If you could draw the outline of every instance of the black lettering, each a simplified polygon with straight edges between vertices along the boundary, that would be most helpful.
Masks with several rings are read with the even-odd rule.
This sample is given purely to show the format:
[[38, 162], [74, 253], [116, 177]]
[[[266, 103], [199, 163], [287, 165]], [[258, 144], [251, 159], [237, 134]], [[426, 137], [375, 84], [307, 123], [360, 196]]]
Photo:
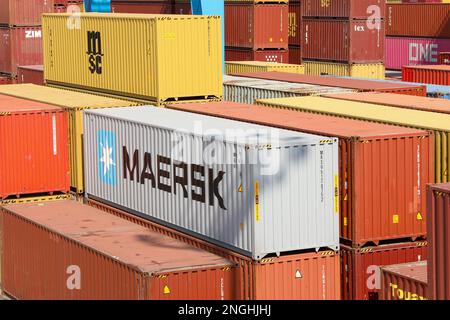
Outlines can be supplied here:
[[102, 74], [102, 56], [98, 55], [100, 56], [96, 56], [96, 63], [95, 70], [97, 74]]
[[87, 54], [92, 55], [102, 55], [101, 39], [101, 35], [100, 32], [91, 31], [87, 31], [87, 35], [88, 47]]
[[137, 149], [134, 151], [133, 158], [133, 166], [131, 170], [130, 167], [130, 159], [126, 146], [123, 146], [123, 171], [124, 179], [127, 179], [127, 170], [130, 174], [130, 180], [134, 182], [135, 173], [136, 171], [136, 180], [138, 183], [139, 179], [139, 152]]
[[95, 56], [91, 55], [90, 57], [89, 55], [89, 69], [92, 74], [95, 72], [96, 72], [97, 67], [96, 65]]
[[192, 199], [200, 202], [205, 203], [206, 199], [205, 198], [205, 181], [202, 179], [197, 179], [195, 174], [198, 173], [203, 179], [205, 175], [205, 167], [199, 165], [191, 164], [191, 176], [192, 186], [200, 189], [200, 193], [196, 192], [195, 188], [192, 188]]
[[220, 171], [215, 179], [213, 179], [214, 172], [213, 169], [209, 169], [209, 175], [208, 173], [209, 183], [209, 204], [210, 206], [214, 206], [214, 196], [218, 199], [219, 205], [221, 209], [227, 210], [224, 204], [223, 198], [221, 196], [218, 189], [219, 185], [222, 180], [225, 173], [226, 172]]
[[[178, 193], [177, 192], [177, 187], [176, 189], [177, 183], [181, 185], [183, 190], [183, 194], [184, 198], [188, 198], [187, 183], [188, 185], [187, 165], [186, 163], [180, 162], [177, 164], [173, 163], [173, 173], [174, 177], [173, 180], [174, 190], [174, 194]], [[182, 176], [178, 176], [177, 173], [177, 169], [181, 169], [183, 172]]]
[[151, 180], [151, 184], [154, 189], [156, 185], [156, 180], [152, 169], [151, 158], [151, 154], [147, 152], [145, 153], [144, 154], [144, 158], [143, 169], [141, 174], [140, 181], [141, 184], [145, 184], [145, 179]]
[[170, 166], [171, 162], [171, 159], [163, 156], [158, 155], [157, 158], [157, 168], [158, 174], [157, 172], [158, 178], [158, 189], [171, 193], [171, 186], [167, 185], [162, 182], [161, 183], [161, 178], [165, 178], [170, 179], [170, 172], [161, 168], [161, 164], [165, 164]]

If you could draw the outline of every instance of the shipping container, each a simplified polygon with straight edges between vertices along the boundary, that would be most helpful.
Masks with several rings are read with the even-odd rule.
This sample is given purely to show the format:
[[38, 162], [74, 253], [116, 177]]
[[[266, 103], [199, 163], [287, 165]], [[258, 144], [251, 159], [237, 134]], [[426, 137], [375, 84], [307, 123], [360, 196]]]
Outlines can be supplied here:
[[301, 96], [320, 95], [334, 93], [343, 93], [354, 92], [354, 90], [335, 87], [331, 87], [294, 83], [289, 83], [269, 80], [255, 79], [242, 77], [228, 76], [224, 76], [224, 100], [248, 104], [254, 104], [257, 99], [263, 99], [287, 97]]
[[13, 26], [41, 26], [41, 15], [44, 13], [49, 13], [53, 12], [54, 0], [0, 0], [0, 25]]
[[419, 82], [433, 84], [441, 85], [450, 86], [450, 65], [438, 65], [434, 66], [404, 66], [402, 69], [402, 80], [412, 82]]
[[[301, 46], [301, 31], [302, 33], [301, 25], [302, 21], [301, 8], [301, 4], [299, 0], [289, 0], [289, 15], [288, 36], [288, 40], [289, 46]], [[295, 63], [300, 63], [299, 61]]]
[[386, 34], [390, 36], [425, 37], [426, 38], [450, 38], [450, 4], [419, 4], [391, 4], [387, 5], [386, 20]]
[[334, 0], [330, 1], [316, 0], [302, 0], [302, 16], [306, 17], [325, 18], [323, 17], [336, 18], [342, 18], [364, 20], [375, 17], [381, 19], [385, 18], [386, 6], [386, 0]]
[[0, 163], [0, 203], [9, 198], [16, 198], [38, 194], [68, 193], [70, 186], [69, 161], [68, 124], [68, 114], [62, 109], [51, 105], [0, 95], [0, 126], [1, 130], [0, 151], [1, 158]]
[[298, 83], [336, 87], [345, 88], [366, 92], [387, 92], [420, 96], [426, 96], [426, 85], [414, 85], [399, 83], [391, 83], [372, 80], [363, 80], [332, 77], [292, 74], [276, 72], [265, 72], [263, 73], [251, 73], [241, 74], [238, 76], [246, 77], [270, 80], [280, 81], [294, 83]]
[[16, 27], [12, 28], [4, 27], [0, 27], [0, 72], [7, 73], [15, 77], [17, 74], [17, 68], [21, 65], [32, 65], [43, 64], [42, 34], [41, 27]]
[[36, 65], [34, 66], [19, 66], [18, 69], [18, 75], [17, 77], [18, 83], [30, 83], [38, 85], [44, 85], [44, 76], [43, 65]]
[[[339, 245], [339, 219], [337, 198], [334, 194], [338, 187], [338, 139], [254, 125], [246, 125], [244, 131], [242, 122], [221, 119], [159, 108], [138, 107], [86, 111], [84, 136], [86, 193], [91, 198], [100, 199], [146, 218], [181, 230], [249, 256], [258, 260], [269, 254], [308, 249], [330, 248], [337, 249]], [[150, 134], [152, 139], [144, 138]]]
[[0, 75], [0, 85], [10, 84], [12, 83], [12, 79], [8, 76], [6, 76]]
[[190, 0], [177, 0], [173, 1], [175, 2], [173, 6], [173, 13], [176, 14], [181, 14], [188, 15], [192, 14], [192, 12]]
[[226, 102], [207, 104], [185, 104], [172, 107], [179, 110], [243, 121], [286, 129], [339, 138], [339, 165], [340, 232], [341, 238], [360, 246], [370, 243], [378, 244], [389, 239], [418, 238], [426, 235], [426, 224], [424, 215], [426, 211], [426, 183], [434, 181], [434, 139], [425, 131], [346, 119], [335, 118], [307, 113]]
[[[345, 63], [337, 63], [317, 61], [307, 61], [303, 60], [303, 64], [305, 68], [305, 73], [308, 75], [326, 75], [345, 76], [358, 77], [372, 79], [385, 79], [385, 68], [383, 63], [357, 63], [353, 64]], [[275, 69], [270, 71], [276, 71]]]
[[242, 1], [238, 3], [227, 2], [225, 5], [225, 46], [248, 48], [255, 50], [262, 49], [288, 49], [288, 37], [289, 33], [288, 26], [288, 4], [255, 4], [249, 1]]
[[233, 48], [225, 47], [225, 61], [263, 61], [281, 63], [289, 63], [289, 50], [257, 50], [237, 48]]
[[257, 72], [268, 72], [273, 71], [293, 73], [304, 74], [305, 72], [305, 67], [301, 65], [297, 64], [291, 64], [270, 62], [252, 61], [227, 61], [225, 64], [225, 68], [226, 74], [248, 73]]
[[386, 37], [386, 55], [385, 64], [387, 69], [401, 70], [403, 66], [414, 65], [430, 65], [443, 64], [439, 62], [439, 56], [440, 52], [450, 50], [450, 39], [428, 38], [394, 37]]
[[163, 1], [159, 0], [155, 1], [150, 1], [136, 1], [132, 2], [128, 1], [113, 1], [111, 4], [111, 11], [114, 13], [128, 13], [151, 14], [172, 14], [172, 6], [171, 1]]
[[[295, 97], [293, 98], [263, 100], [262, 103], [294, 110], [331, 115], [339, 117], [344, 117], [369, 121], [372, 121], [433, 131], [435, 132], [435, 180], [437, 183], [450, 181], [448, 169], [450, 168], [450, 115], [446, 114], [416, 110], [364, 103], [348, 101], [319, 97]], [[422, 211], [421, 216], [426, 215]]]
[[289, 46], [289, 63], [292, 64], [300, 64], [302, 63], [301, 52], [301, 47], [299, 46]]
[[407, 263], [385, 266], [381, 268], [381, 278], [382, 276], [381, 285], [381, 300], [427, 300], [427, 261], [419, 261], [417, 262]]
[[450, 184], [441, 184], [439, 185], [429, 185], [427, 190], [428, 204], [428, 212], [427, 216], [428, 222], [428, 230], [430, 241], [430, 245], [428, 253], [429, 260], [428, 269], [428, 298], [435, 300], [450, 300], [450, 295], [449, 272], [450, 268], [449, 239], [449, 230], [450, 200]]
[[380, 267], [387, 265], [427, 260], [427, 242], [421, 241], [409, 242], [367, 247], [355, 249], [341, 244], [341, 266], [342, 300], [379, 300], [381, 297], [381, 276]]
[[[385, 24], [384, 20], [367, 21], [363, 20], [311, 19], [304, 18], [302, 22], [302, 58], [313, 60], [326, 60], [336, 62], [360, 63], [379, 62], [383, 62], [385, 55]], [[371, 26], [367, 26], [370, 22]]]
[[450, 65], [450, 52], [441, 52], [439, 56], [439, 64], [441, 64]]
[[[87, 204], [109, 213], [117, 216], [193, 246], [225, 258], [240, 266], [242, 270], [239, 271], [240, 295], [245, 300], [340, 300], [340, 263], [339, 254], [332, 251], [306, 252], [267, 258], [255, 262], [250, 258], [237, 253], [186, 234], [114, 208], [103, 203], [87, 198]], [[275, 277], [280, 281], [273, 281]]]
[[131, 101], [115, 99], [89, 94], [81, 93], [65, 90], [30, 84], [21, 84], [19, 85], [6, 85], [0, 87], [0, 94], [3, 94], [20, 98], [58, 106], [64, 108], [69, 114], [69, 125], [70, 165], [70, 185], [72, 190], [78, 194], [82, 194], [84, 190], [83, 153], [83, 111], [90, 108], [105, 108], [133, 106], [138, 104]]
[[[114, 216], [105, 214], [94, 208], [74, 201], [59, 201], [40, 204], [11, 205], [0, 208], [3, 221], [3, 291], [15, 299], [86, 300], [228, 300], [237, 298], [236, 268], [232, 262]], [[49, 258], [49, 251], [53, 255]], [[32, 265], [33, 272], [29, 272]]]
[[[45, 14], [43, 20], [45, 61], [44, 62], [44, 75], [47, 83], [149, 100], [155, 104], [160, 104], [170, 101], [217, 99], [222, 97], [222, 42], [220, 34], [220, 16], [202, 16], [115, 14], [82, 13], [80, 17], [81, 21], [81, 29], [67, 29], [66, 25], [69, 14]], [[147, 55], [153, 58], [142, 58]], [[67, 64], [69, 58], [71, 63]]]

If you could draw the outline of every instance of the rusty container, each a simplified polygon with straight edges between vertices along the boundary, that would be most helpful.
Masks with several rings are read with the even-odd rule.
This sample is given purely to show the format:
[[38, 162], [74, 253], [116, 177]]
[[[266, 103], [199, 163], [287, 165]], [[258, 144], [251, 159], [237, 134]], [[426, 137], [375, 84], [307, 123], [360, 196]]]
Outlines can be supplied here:
[[38, 26], [42, 24], [41, 17], [43, 13], [49, 13], [53, 12], [54, 0], [0, 0], [0, 25], [13, 26]]
[[56, 106], [16, 98], [0, 94], [0, 126], [1, 130], [0, 139], [0, 203], [27, 195], [67, 193], [70, 188], [68, 121], [68, 116], [67, 112]]
[[450, 86], [450, 65], [435, 65], [433, 66], [403, 66], [402, 71], [402, 80], [408, 82], [417, 82], [429, 84], [434, 84], [439, 85]]
[[368, 20], [371, 17], [384, 18], [386, 10], [386, 0], [334, 0], [330, 1], [316, 0], [302, 0], [302, 17], [309, 17], [321, 18], [326, 17], [332, 18]]
[[237, 277], [239, 285], [239, 299], [250, 300], [340, 300], [340, 269], [339, 254], [332, 251], [305, 252], [277, 257], [269, 257], [256, 262], [247, 257], [192, 236], [130, 214], [101, 202], [91, 199], [87, 199], [87, 204], [99, 209], [108, 214], [114, 215], [175, 239], [232, 261], [240, 267]]
[[450, 245], [449, 233], [450, 225], [449, 221], [450, 213], [450, 183], [428, 186], [427, 194], [428, 198], [428, 229], [429, 237], [428, 266], [428, 298], [435, 300], [450, 300], [450, 282], [449, 278], [450, 270]]
[[17, 79], [18, 83], [30, 83], [38, 85], [44, 85], [44, 72], [43, 65], [35, 65], [33, 66], [19, 66], [18, 69], [18, 74]]
[[381, 268], [381, 300], [427, 300], [427, 261], [419, 261], [417, 262], [407, 263], [385, 266]]
[[239, 298], [236, 294], [237, 279], [235, 266], [231, 261], [191, 246], [115, 216], [105, 214], [99, 210], [72, 200], [2, 206], [1, 213], [3, 220], [3, 257], [2, 264], [4, 292], [15, 299], [94, 300], [226, 300]]
[[289, 63], [289, 50], [258, 50], [238, 48], [233, 48], [227, 47], [225, 50], [225, 61], [256, 61], [284, 63]]
[[229, 102], [219, 102], [206, 104], [188, 104], [168, 106], [174, 109], [277, 127], [285, 129], [329, 136], [339, 137], [339, 188], [340, 194], [336, 194], [339, 202], [340, 228], [341, 238], [347, 243], [351, 242], [354, 246], [361, 246], [373, 243], [380, 244], [387, 240], [407, 238], [417, 239], [426, 235], [425, 213], [426, 209], [426, 183], [434, 181], [434, 136], [426, 131], [326, 116], [252, 105], [245, 105]]
[[377, 246], [371, 246], [363, 248], [352, 248], [341, 244], [341, 267], [342, 299], [347, 300], [379, 300], [381, 296], [381, 273], [379, 267], [387, 265], [412, 262], [426, 260], [427, 254], [427, 242], [422, 241], [412, 242], [399, 243]]

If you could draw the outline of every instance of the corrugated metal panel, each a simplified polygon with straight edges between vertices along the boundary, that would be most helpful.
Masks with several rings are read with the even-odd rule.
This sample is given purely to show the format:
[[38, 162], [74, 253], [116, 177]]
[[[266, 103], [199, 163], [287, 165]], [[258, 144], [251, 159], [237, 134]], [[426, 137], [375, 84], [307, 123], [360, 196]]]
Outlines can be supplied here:
[[[291, 0], [289, 3], [289, 39], [288, 37], [289, 46], [293, 45], [294, 46], [301, 46], [301, 34], [302, 30], [301, 26], [302, 20], [301, 8], [301, 4], [298, 0], [297, 2]], [[298, 63], [302, 59], [298, 59]]]
[[109, 14], [81, 13], [81, 29], [67, 29], [66, 24], [70, 14], [46, 14], [43, 19], [45, 80], [51, 84], [57, 84], [149, 100], [158, 104], [168, 101], [202, 99], [216, 99], [222, 97], [222, 38], [220, 34], [220, 16], [208, 16], [166, 15]]
[[152, 14], [172, 14], [172, 6], [171, 2], [167, 1], [163, 1], [159, 0], [159, 1], [132, 2], [126, 1], [118, 2], [113, 0], [111, 4], [111, 9], [113, 13], [129, 13]]
[[21, 84], [19, 85], [6, 85], [0, 87], [0, 93], [11, 96], [59, 106], [65, 108], [69, 114], [69, 128], [70, 160], [71, 187], [75, 192], [80, 194], [84, 192], [83, 152], [83, 110], [93, 108], [106, 108], [130, 106], [138, 105], [137, 103], [130, 101], [118, 99], [114, 99], [90, 94], [81, 93], [30, 84]]
[[[338, 211], [333, 194], [338, 187], [334, 182], [338, 177], [337, 140], [324, 137], [247, 124], [244, 131], [240, 122], [195, 115], [172, 110], [143, 107], [131, 109], [90, 110], [85, 112], [85, 166], [88, 195], [108, 201], [142, 216], [172, 226], [237, 250], [256, 259], [262, 259], [266, 254], [314, 248], [329, 247], [338, 248]], [[133, 171], [133, 164], [143, 164]]]
[[0, 24], [12, 26], [41, 26], [41, 17], [42, 13], [49, 13], [53, 12], [54, 0], [0, 0]]
[[305, 72], [305, 67], [301, 65], [297, 64], [291, 64], [271, 62], [251, 61], [227, 61], [225, 67], [226, 74], [248, 73], [257, 72], [268, 72], [273, 71], [293, 73], [304, 74]]
[[384, 18], [386, 13], [386, 0], [334, 0], [330, 1], [316, 0], [302, 0], [302, 16], [307, 17], [319, 17], [344, 18], [366, 20], [376, 14], [381, 18]]
[[381, 292], [381, 277], [379, 267], [387, 265], [427, 260], [427, 242], [418, 241], [418, 242], [401, 243], [353, 249], [345, 245], [341, 245], [341, 264], [342, 276], [341, 280], [342, 286], [342, 298], [345, 300], [379, 300]]
[[424, 216], [426, 211], [425, 187], [428, 182], [434, 181], [434, 137], [425, 131], [354, 120], [338, 118], [301, 112], [223, 102], [207, 104], [188, 104], [173, 106], [174, 109], [244, 121], [304, 132], [339, 137], [340, 198], [340, 210], [341, 238], [351, 241], [355, 247], [370, 243], [378, 243], [389, 239], [412, 238], [423, 237], [426, 233], [426, 224]]
[[450, 184], [437, 185], [429, 186], [427, 191], [428, 201], [428, 232], [430, 240], [428, 268], [428, 298], [435, 300], [450, 300], [449, 272], [450, 268], [450, 257], [448, 241], [449, 232], [450, 200]]
[[382, 300], [427, 300], [427, 262], [424, 261], [410, 263], [385, 266], [381, 268], [382, 276], [382, 286], [381, 293]]
[[435, 167], [436, 173], [435, 178], [437, 183], [449, 181], [450, 155], [450, 115], [425, 111], [370, 104], [317, 97], [298, 97], [281, 99], [261, 100], [261, 104], [316, 113], [326, 114], [363, 120], [380, 122], [435, 131]]
[[[6, 293], [18, 299], [40, 299], [101, 300], [108, 299], [131, 300], [183, 300], [236, 299], [235, 292], [234, 268], [230, 261], [162, 235], [135, 224], [74, 201], [59, 201], [40, 204], [12, 205], [0, 208], [3, 219], [3, 288]], [[53, 253], [49, 260], [49, 252]]]
[[17, 79], [18, 83], [30, 83], [40, 85], [44, 85], [43, 65], [39, 65], [35, 66], [19, 66], [18, 69], [18, 74]]
[[16, 197], [41, 193], [49, 194], [56, 193], [66, 193], [70, 190], [68, 140], [68, 117], [66, 112], [60, 108], [45, 104], [0, 95], [0, 126], [1, 130], [0, 153], [1, 157], [0, 166], [0, 202], [9, 197]]
[[402, 81], [419, 82], [439, 85], [450, 86], [450, 65], [438, 65], [434, 66], [403, 66], [402, 71]]
[[289, 63], [289, 51], [284, 49], [280, 50], [256, 50], [250, 49], [234, 48], [226, 47], [225, 52], [225, 61], [263, 61], [281, 63]]
[[310, 61], [303, 61], [304, 67], [305, 65], [306, 74], [313, 75], [327, 75], [346, 76], [366, 78], [375, 79], [385, 79], [385, 68], [383, 63], [361, 63], [357, 64], [337, 63], [326, 62]]

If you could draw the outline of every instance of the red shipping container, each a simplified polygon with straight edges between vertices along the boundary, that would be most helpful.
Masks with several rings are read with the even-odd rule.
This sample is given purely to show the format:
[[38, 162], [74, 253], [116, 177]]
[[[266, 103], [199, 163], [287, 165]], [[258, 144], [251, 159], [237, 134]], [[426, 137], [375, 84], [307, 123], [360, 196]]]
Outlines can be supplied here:
[[17, 83], [32, 83], [38, 85], [44, 85], [44, 72], [43, 65], [38, 65], [36, 66], [19, 66], [18, 71]]
[[414, 82], [430, 84], [445, 85], [447, 86], [450, 85], [450, 65], [436, 65], [434, 66], [404, 66], [402, 69], [402, 80], [408, 82]]
[[66, 194], [70, 188], [68, 115], [63, 109], [51, 105], [0, 95], [0, 126], [1, 130], [0, 149], [1, 160], [0, 165], [0, 201], [10, 197], [44, 193], [48, 194], [61, 192]]
[[301, 56], [301, 47], [294, 46], [290, 46], [289, 49], [289, 63], [292, 64], [301, 64], [302, 61]]
[[11, 74], [16, 77], [17, 73], [17, 68], [21, 65], [36, 65], [43, 64], [42, 32], [40, 27], [4, 28], [0, 27], [0, 72]]
[[329, 76], [325, 77], [321, 76], [304, 75], [288, 73], [274, 72], [260, 72], [262, 73], [257, 73], [235, 74], [240, 76], [247, 77], [271, 80], [298, 83], [336, 87], [346, 88], [364, 92], [381, 92], [412, 95], [417, 96], [426, 96], [426, 85], [413, 85], [401, 83], [393, 83], [354, 79], [348, 78], [342, 78]]
[[3, 223], [3, 291], [16, 299], [87, 300], [225, 300], [236, 299], [236, 281], [234, 264], [227, 260], [114, 216], [105, 214], [99, 210], [75, 201], [67, 200], [41, 203], [10, 205], [1, 208]]
[[9, 77], [0, 75], [0, 85], [11, 84], [12, 84], [12, 79]]
[[315, 0], [302, 0], [302, 17], [320, 17], [341, 18], [358, 19], [363, 20], [371, 18], [382, 19], [385, 17], [386, 7], [386, 0], [335, 0], [331, 1]]
[[239, 296], [246, 300], [340, 300], [340, 267], [339, 254], [332, 251], [327, 251], [307, 253], [302, 253], [263, 259], [259, 261], [253, 261], [249, 258], [213, 244], [149, 221], [117, 209], [92, 199], [87, 199], [87, 204], [99, 209], [105, 212], [122, 218], [193, 246], [225, 258], [242, 267], [237, 276], [240, 291]]
[[289, 55], [288, 50], [254, 50], [250, 49], [230, 48], [225, 48], [225, 61], [263, 61], [267, 62], [288, 63], [289, 61]]
[[387, 5], [387, 11], [386, 34], [389, 36], [427, 37], [425, 38], [450, 38], [450, 3], [446, 4], [391, 4]]
[[178, 3], [176, 2], [173, 6], [173, 13], [176, 14], [192, 14], [191, 6], [190, 3]]
[[441, 54], [440, 52], [439, 60], [439, 64], [441, 64], [450, 65], [450, 52], [442, 52]]
[[383, 20], [377, 20], [375, 24], [373, 21], [359, 20], [307, 19], [303, 19], [302, 24], [302, 41], [303, 59], [324, 60], [354, 63], [377, 62], [383, 62], [385, 54], [385, 29]]
[[0, 0], [0, 24], [10, 26], [39, 26], [42, 24], [41, 17], [43, 13], [49, 13], [53, 12], [54, 0]]
[[289, 3], [289, 36], [288, 40], [289, 46], [293, 45], [296, 46], [300, 46], [302, 37], [301, 34], [302, 30], [301, 25], [302, 20], [301, 9], [301, 4], [298, 0], [297, 2], [291, 0]]
[[288, 49], [288, 4], [254, 4], [249, 2], [247, 3], [229, 3], [225, 4], [225, 46], [247, 48], [256, 50], [261, 49]]
[[[378, 243], [387, 239], [414, 238], [423, 237], [426, 233], [425, 217], [417, 218], [418, 213], [426, 212], [426, 184], [434, 181], [434, 140], [432, 135], [425, 131], [362, 121], [340, 118], [282, 109], [226, 102], [208, 103], [197, 103], [174, 105], [167, 108], [219, 117], [277, 127], [285, 129], [339, 138], [339, 167], [340, 185], [339, 206], [341, 238], [346, 239], [358, 246], [373, 242]], [[325, 128], [324, 123], [328, 124]]]
[[416, 262], [386, 266], [381, 268], [382, 274], [382, 279], [381, 300], [427, 300], [427, 261], [420, 261]]
[[172, 5], [170, 1], [165, 1], [158, 0], [160, 1], [133, 2], [112, 2], [111, 7], [112, 13], [132, 13], [153, 14], [172, 14]]
[[379, 267], [388, 265], [412, 262], [426, 260], [427, 254], [427, 242], [408, 242], [355, 249], [341, 244], [342, 298], [345, 300], [379, 300], [381, 293], [381, 273]]
[[450, 224], [449, 220], [450, 214], [450, 183], [445, 184], [429, 185], [427, 190], [428, 204], [428, 213], [427, 217], [428, 221], [429, 244], [428, 259], [428, 298], [435, 300], [450, 300], [450, 280], [449, 276], [450, 272]]

